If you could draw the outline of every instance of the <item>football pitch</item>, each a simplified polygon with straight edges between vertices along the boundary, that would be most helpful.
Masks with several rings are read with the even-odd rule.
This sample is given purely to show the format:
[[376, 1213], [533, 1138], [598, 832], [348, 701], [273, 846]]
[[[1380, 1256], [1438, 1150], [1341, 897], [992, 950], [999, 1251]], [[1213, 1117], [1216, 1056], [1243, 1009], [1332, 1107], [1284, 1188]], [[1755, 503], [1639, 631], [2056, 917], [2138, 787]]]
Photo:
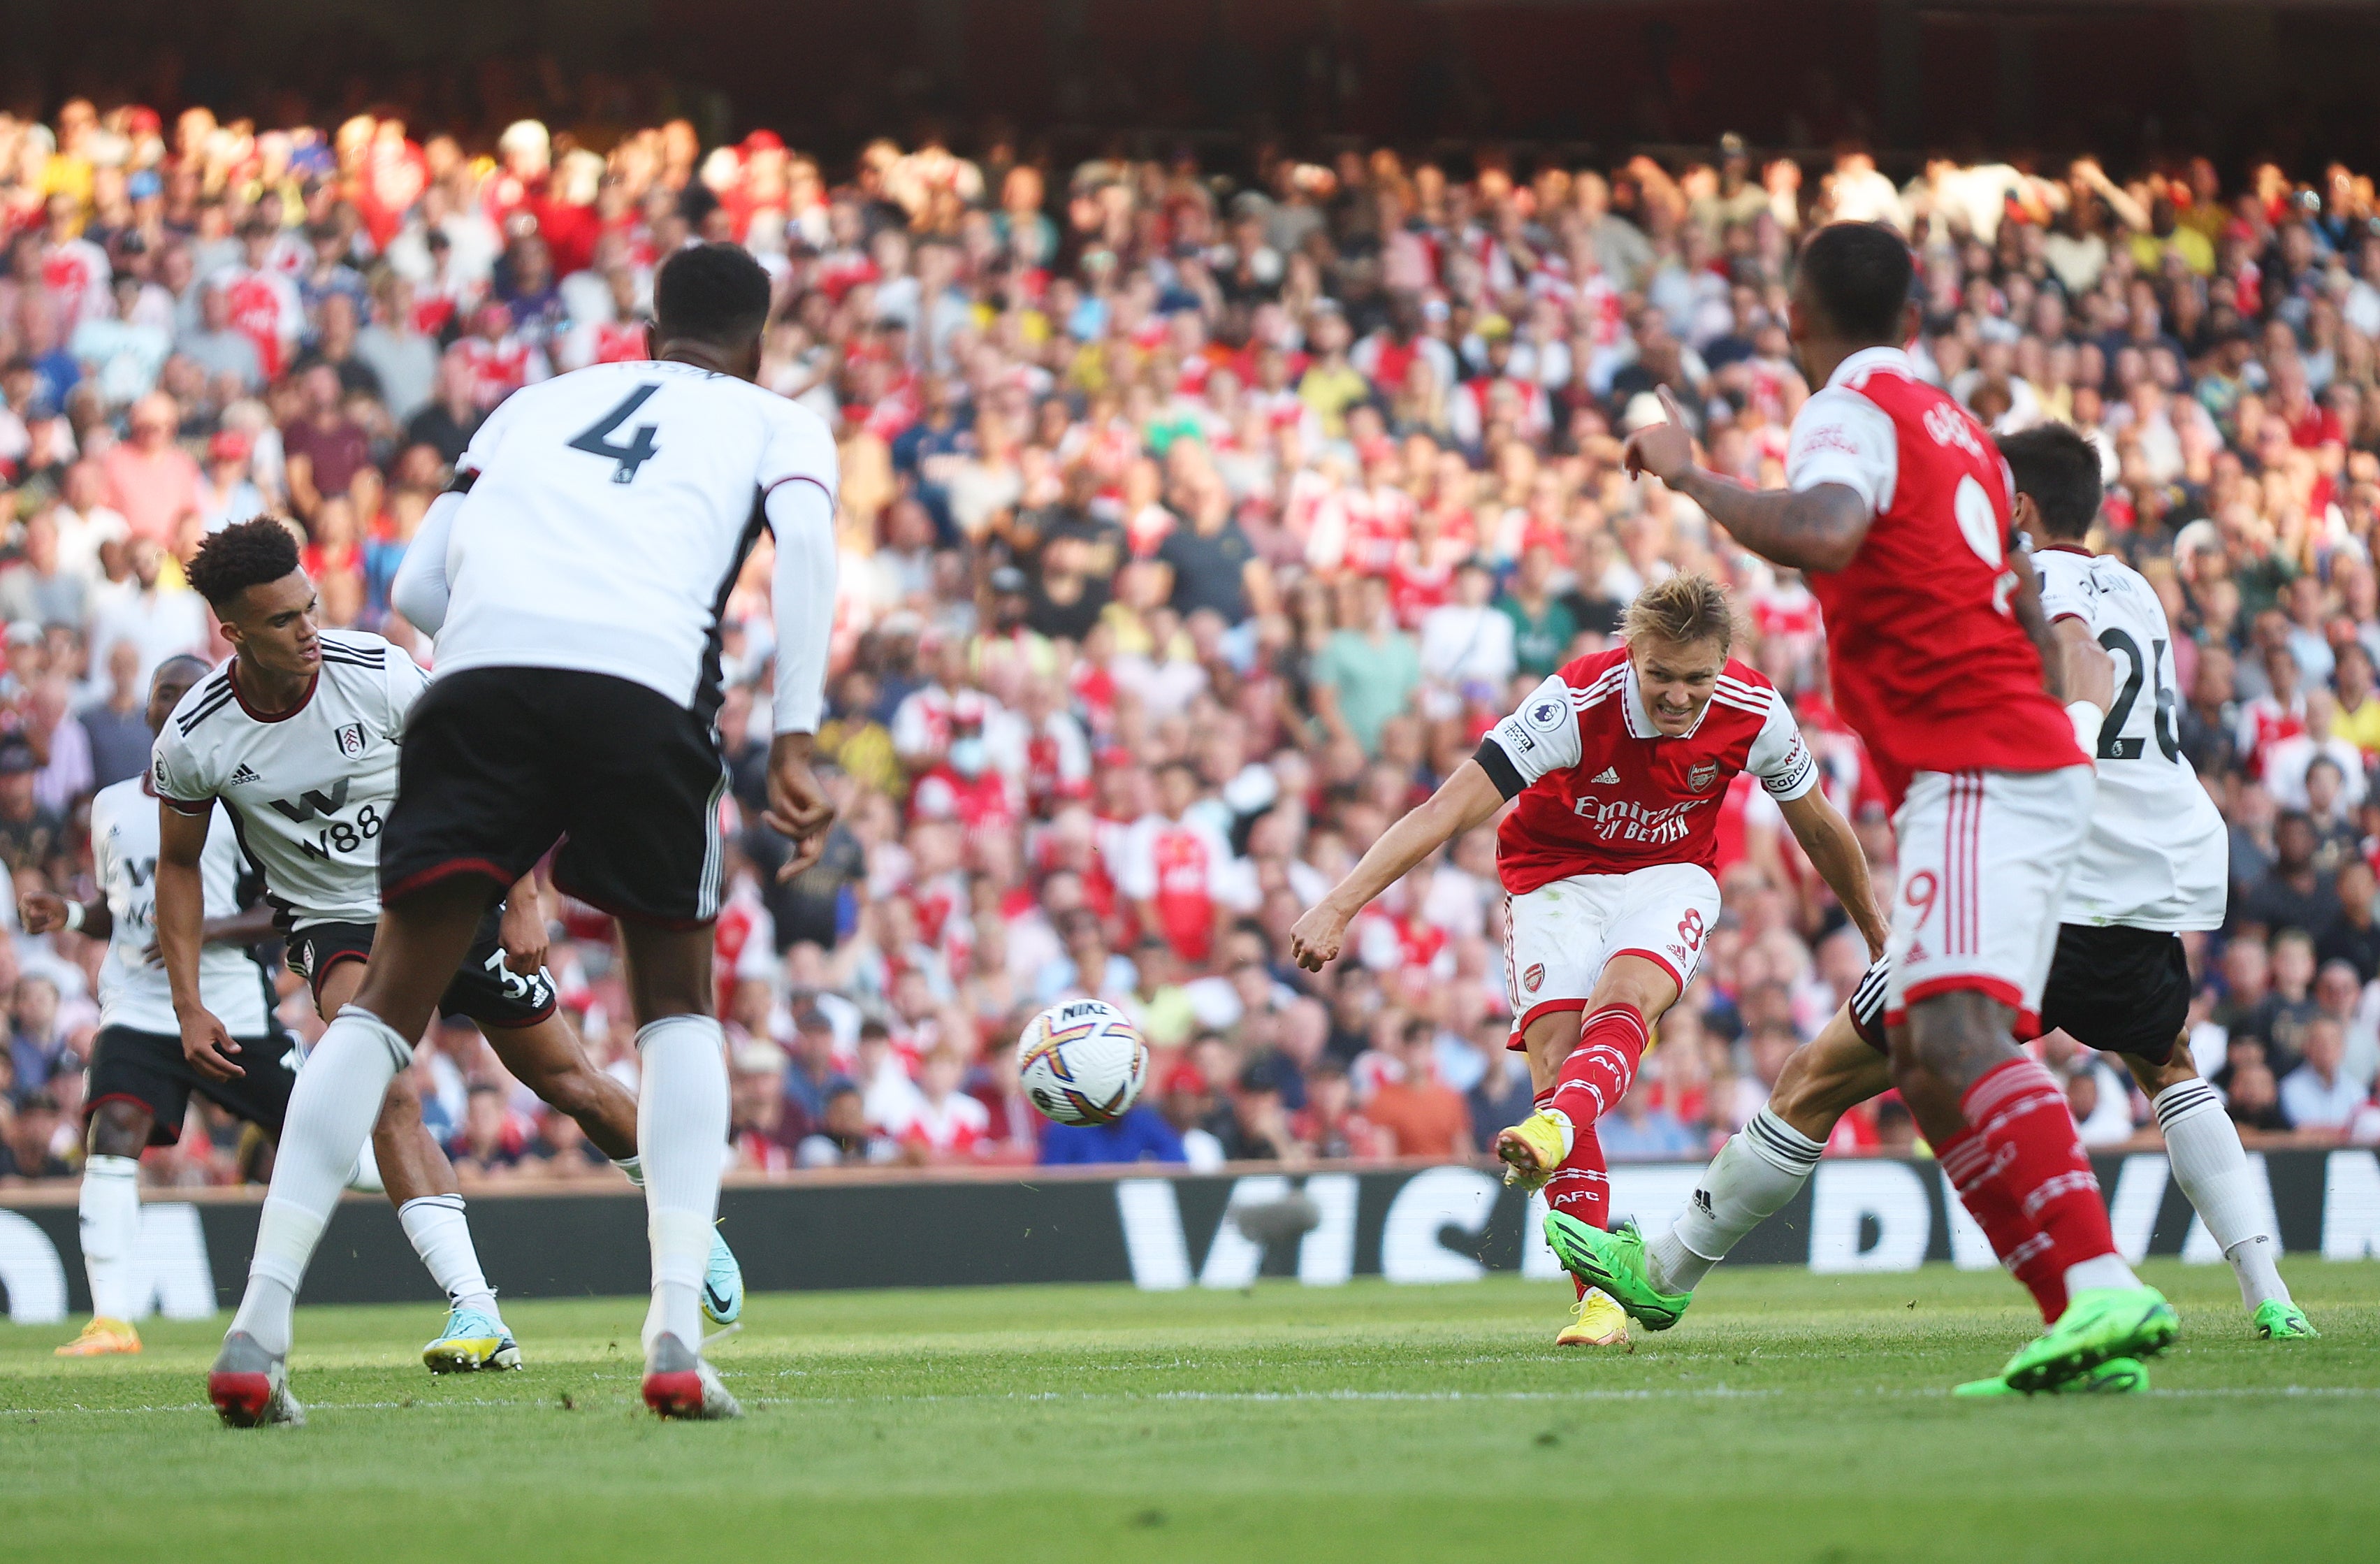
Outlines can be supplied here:
[[2369, 1560], [2380, 1521], [2380, 1265], [2291, 1260], [2285, 1269], [2325, 1337], [2277, 1346], [2252, 1339], [2228, 1269], [2153, 1263], [2144, 1273], [2182, 1308], [2185, 1333], [2144, 1396], [1953, 1402], [1947, 1386], [1996, 1366], [2031, 1328], [2016, 1289], [1998, 1273], [1828, 1277], [1759, 1267], [1716, 1274], [1682, 1326], [1625, 1353], [1554, 1349], [1570, 1289], [1542, 1280], [1150, 1294], [1093, 1287], [758, 1295], [715, 1361], [751, 1414], [740, 1424], [659, 1425], [638, 1403], [638, 1303], [619, 1299], [515, 1303], [506, 1310], [530, 1366], [518, 1374], [432, 1379], [414, 1355], [438, 1321], [431, 1306], [301, 1309], [295, 1380], [310, 1426], [237, 1433], [217, 1426], [200, 1383], [225, 1322], [152, 1325], [141, 1358], [60, 1363], [50, 1352], [71, 1329], [0, 1327], [0, 1559], [349, 1560], [771, 1558], [1320, 1560]]

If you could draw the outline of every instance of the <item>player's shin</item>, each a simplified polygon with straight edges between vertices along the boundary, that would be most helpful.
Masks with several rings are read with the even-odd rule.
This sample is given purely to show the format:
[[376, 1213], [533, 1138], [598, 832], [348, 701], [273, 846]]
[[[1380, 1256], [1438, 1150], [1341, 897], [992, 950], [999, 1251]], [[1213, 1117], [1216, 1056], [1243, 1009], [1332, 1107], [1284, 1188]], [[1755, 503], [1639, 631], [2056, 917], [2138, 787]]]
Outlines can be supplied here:
[[232, 1329], [249, 1334], [267, 1353], [285, 1354], [289, 1348], [291, 1309], [307, 1265], [380, 1110], [390, 1083], [411, 1058], [411, 1045], [376, 1016], [351, 1004], [334, 1018], [311, 1053], [293, 1089], [271, 1183], [262, 1208], [248, 1288]]
[[1650, 1280], [1664, 1291], [1691, 1292], [1740, 1240], [1790, 1202], [1810, 1177], [1825, 1147], [1796, 1130], [1766, 1107], [1713, 1159], [1679, 1220], [1667, 1231], [1649, 1241], [1645, 1250]]
[[1970, 1129], [1938, 1146], [1942, 1164], [2002, 1260], [2049, 1310], [2044, 1287], [2029, 1279], [2040, 1254], [2055, 1267], [2064, 1292], [2140, 1285], [2116, 1249], [2101, 1194], [2056, 1078], [2032, 1059], [2019, 1056], [1985, 1072], [1962, 1095], [1960, 1108]]
[[1567, 1115], [1575, 1131], [1583, 1137], [1597, 1120], [1619, 1103], [1630, 1085], [1647, 1045], [1649, 1033], [1644, 1016], [1632, 1005], [1613, 1003], [1585, 1016], [1578, 1044], [1560, 1066], [1549, 1105]]
[[134, 1158], [93, 1155], [87, 1159], [79, 1196], [79, 1233], [95, 1318], [128, 1322], [140, 1305], [136, 1297], [134, 1248], [140, 1230], [139, 1161]]
[[2153, 1106], [2165, 1138], [2174, 1177], [2235, 1270], [2245, 1305], [2252, 1310], [2269, 1301], [2290, 1302], [2290, 1295], [2276, 1267], [2281, 1245], [2267, 1225], [2270, 1207], [2219, 1095], [2204, 1081], [2193, 1077], [2169, 1085], [2156, 1095]]
[[653, 1293], [642, 1337], [649, 1352], [657, 1335], [673, 1334], [691, 1351], [701, 1341], [701, 1290], [710, 1253], [730, 1107], [721, 1026], [710, 1017], [681, 1013], [642, 1027], [637, 1039], [642, 1061], [642, 1087], [638, 1119], [638, 1159], [643, 1172], [653, 1259]]
[[455, 1310], [481, 1310], [493, 1316], [498, 1311], [493, 1292], [486, 1281], [468, 1228], [464, 1199], [459, 1194], [443, 1194], [411, 1199], [399, 1208], [400, 1220], [409, 1241]]

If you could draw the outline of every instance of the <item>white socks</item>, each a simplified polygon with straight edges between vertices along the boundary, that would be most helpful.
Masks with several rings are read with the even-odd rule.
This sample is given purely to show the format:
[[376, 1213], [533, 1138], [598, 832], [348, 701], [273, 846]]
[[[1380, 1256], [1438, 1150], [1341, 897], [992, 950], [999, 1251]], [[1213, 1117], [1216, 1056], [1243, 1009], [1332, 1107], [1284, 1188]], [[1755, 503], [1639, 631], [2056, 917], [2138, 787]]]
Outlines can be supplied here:
[[653, 1291], [642, 1339], [649, 1351], [659, 1334], [674, 1334], [690, 1351], [699, 1351], [702, 1336], [700, 1292], [710, 1251], [730, 1114], [729, 1087], [721, 1025], [709, 1016], [678, 1015], [653, 1022], [637, 1034], [642, 1066], [638, 1137], [653, 1261]]
[[399, 1207], [399, 1218], [410, 1242], [454, 1309], [477, 1308], [493, 1316], [498, 1313], [493, 1292], [485, 1281], [465, 1217], [465, 1202], [458, 1193], [419, 1197]]
[[79, 1237], [91, 1290], [93, 1315], [126, 1322], [145, 1308], [146, 1299], [138, 1297], [133, 1250], [140, 1230], [139, 1161], [134, 1158], [93, 1155], [88, 1158], [79, 1192]]
[[1665, 1292], [1689, 1291], [1745, 1235], [1789, 1203], [1811, 1175], [1824, 1149], [1765, 1107], [1713, 1159], [1677, 1223], [1646, 1244], [1650, 1279]]
[[2070, 1296], [2086, 1290], [2115, 1288], [2134, 1288], [2140, 1285], [2137, 1276], [2119, 1255], [2109, 1254], [2067, 1267], [2063, 1278], [2064, 1285]]
[[268, 1353], [285, 1353], [290, 1346], [291, 1308], [302, 1276], [331, 1213], [381, 1110], [390, 1082], [412, 1057], [409, 1044], [370, 1012], [350, 1004], [334, 1018], [309, 1056], [294, 1087], [261, 1220], [249, 1285], [231, 1329], [249, 1333]]
[[2234, 1268], [2245, 1305], [2252, 1310], [2268, 1300], [2290, 1301], [2290, 1293], [2275, 1267], [2280, 1250], [2277, 1235], [2264, 1230], [2265, 1204], [2255, 1190], [2255, 1181], [2237, 1131], [2227, 1115], [2220, 1096], [2202, 1079], [2180, 1082], [2160, 1093], [2152, 1104], [2166, 1141], [2173, 1175]]

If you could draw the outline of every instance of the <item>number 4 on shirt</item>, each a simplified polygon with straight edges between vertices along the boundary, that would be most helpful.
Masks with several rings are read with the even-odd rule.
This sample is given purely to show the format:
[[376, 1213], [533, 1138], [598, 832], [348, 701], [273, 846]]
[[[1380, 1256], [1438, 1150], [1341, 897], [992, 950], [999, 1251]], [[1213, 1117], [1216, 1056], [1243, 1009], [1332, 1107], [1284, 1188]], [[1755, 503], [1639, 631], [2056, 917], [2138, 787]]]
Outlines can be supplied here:
[[603, 418], [567, 443], [574, 449], [613, 460], [616, 465], [611, 478], [614, 483], [632, 483], [641, 466], [658, 453], [654, 443], [655, 424], [638, 424], [629, 443], [624, 445], [612, 443], [610, 437], [657, 392], [658, 383], [641, 384]]

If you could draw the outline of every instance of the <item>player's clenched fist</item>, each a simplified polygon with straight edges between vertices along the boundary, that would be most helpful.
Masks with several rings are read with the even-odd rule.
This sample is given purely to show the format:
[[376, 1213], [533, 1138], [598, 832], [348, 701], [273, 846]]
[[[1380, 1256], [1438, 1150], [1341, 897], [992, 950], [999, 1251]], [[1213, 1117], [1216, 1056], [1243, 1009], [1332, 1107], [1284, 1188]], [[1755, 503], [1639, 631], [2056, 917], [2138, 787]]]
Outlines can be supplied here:
[[48, 891], [30, 891], [20, 895], [18, 905], [20, 920], [28, 935], [41, 935], [64, 927], [67, 919], [67, 903], [63, 898]]
[[1293, 961], [1306, 971], [1317, 972], [1341, 953], [1347, 917], [1325, 902], [1310, 909], [1294, 923], [1290, 937], [1291, 952]]

